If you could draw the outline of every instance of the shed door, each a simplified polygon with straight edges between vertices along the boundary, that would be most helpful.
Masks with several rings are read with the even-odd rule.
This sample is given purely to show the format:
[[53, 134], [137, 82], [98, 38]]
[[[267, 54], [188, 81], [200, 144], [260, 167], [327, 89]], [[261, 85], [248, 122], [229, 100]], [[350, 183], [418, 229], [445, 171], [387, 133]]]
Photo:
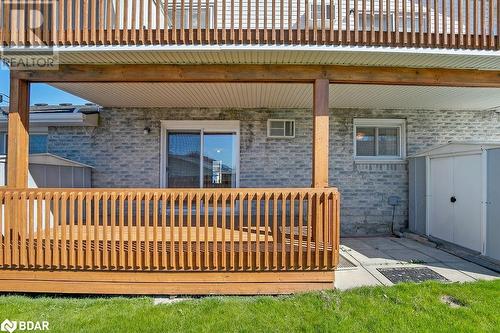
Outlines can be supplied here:
[[453, 239], [455, 243], [467, 248], [480, 252], [482, 251], [481, 233], [482, 229], [481, 217], [482, 213], [482, 178], [481, 155], [468, 155], [466, 156], [458, 156], [453, 158], [454, 162], [453, 172], [454, 174], [454, 195], [457, 200], [454, 205], [454, 222]]
[[463, 156], [432, 158], [430, 169], [431, 174], [430, 183], [430, 206], [429, 235], [480, 252], [482, 248], [481, 234], [482, 228], [481, 220], [482, 208], [482, 180], [481, 155], [469, 155]]
[[500, 155], [500, 149], [492, 149], [488, 151], [488, 169], [487, 196], [488, 200], [487, 211], [486, 250], [486, 255], [495, 259], [500, 260], [500, 180]]
[[453, 242], [453, 205], [450, 200], [453, 193], [453, 158], [433, 158], [431, 161], [430, 173], [431, 171], [430, 196], [430, 214], [429, 233], [430, 235], [446, 241]]

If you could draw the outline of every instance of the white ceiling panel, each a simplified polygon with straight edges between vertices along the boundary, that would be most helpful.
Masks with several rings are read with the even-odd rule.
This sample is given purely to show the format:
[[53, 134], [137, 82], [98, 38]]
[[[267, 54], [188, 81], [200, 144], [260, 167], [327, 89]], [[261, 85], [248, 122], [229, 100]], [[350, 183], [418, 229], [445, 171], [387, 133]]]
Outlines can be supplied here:
[[[178, 108], [201, 107], [244, 108], [310, 108], [312, 104], [312, 85], [308, 84], [243, 83], [58, 83], [53, 86], [103, 106], [108, 107], [173, 107]], [[412, 86], [364, 85], [350, 85], [330, 85], [330, 107], [335, 108], [407, 109], [451, 110], [480, 110], [500, 107], [500, 88], [468, 88]]]
[[335, 65], [374, 66], [388, 66], [434, 68], [468, 68], [473, 69], [496, 70], [500, 69], [500, 51], [469, 51], [432, 49], [395, 49], [376, 47], [316, 47], [298, 46], [252, 47], [248, 46], [232, 47], [225, 47], [195, 46], [159, 48], [151, 46], [121, 48], [117, 47], [98, 47], [82, 49], [75, 47], [59, 49], [58, 55], [60, 63], [79, 64], [213, 64], [312, 64]]

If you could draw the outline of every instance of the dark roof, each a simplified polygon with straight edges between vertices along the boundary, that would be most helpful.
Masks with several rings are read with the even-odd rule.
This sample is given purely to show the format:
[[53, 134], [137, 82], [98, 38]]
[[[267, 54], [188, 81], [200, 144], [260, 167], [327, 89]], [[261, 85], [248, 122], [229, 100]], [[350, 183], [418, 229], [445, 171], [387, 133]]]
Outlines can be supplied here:
[[[56, 114], [65, 113], [73, 113], [77, 112], [85, 114], [94, 114], [100, 112], [100, 106], [94, 104], [90, 104], [80, 105], [66, 104], [54, 105], [36, 104], [30, 107], [30, 113], [34, 114], [51, 113], [58, 113]], [[7, 115], [9, 107], [8, 106], [0, 107], [1, 111], [4, 115]]]

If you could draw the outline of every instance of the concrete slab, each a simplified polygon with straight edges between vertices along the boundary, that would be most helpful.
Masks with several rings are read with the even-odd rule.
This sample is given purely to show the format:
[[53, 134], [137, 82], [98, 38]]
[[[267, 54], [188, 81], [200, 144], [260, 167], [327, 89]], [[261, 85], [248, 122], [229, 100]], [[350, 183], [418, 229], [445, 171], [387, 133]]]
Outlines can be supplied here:
[[396, 264], [398, 261], [393, 258], [385, 252], [372, 248], [368, 249], [357, 249], [355, 250], [353, 249], [345, 251], [350, 254], [354, 259], [362, 265], [367, 265], [390, 264]]
[[464, 273], [453, 268], [439, 263], [434, 263], [436, 264], [427, 265], [425, 266], [433, 270], [437, 273], [440, 274], [446, 278], [451, 282], [471, 282], [475, 281], [475, 279], [468, 275], [464, 274]]
[[426, 247], [422, 249], [418, 249], [417, 251], [421, 252], [430, 257], [431, 257], [437, 261], [448, 263], [446, 262], [467, 262], [463, 259], [458, 257], [441, 250], [434, 248]]
[[426, 267], [440, 274], [452, 282], [469, 282], [482, 279], [493, 279], [500, 278], [500, 274], [460, 258], [437, 248], [426, 245], [414, 240], [391, 237], [384, 238], [380, 237], [371, 238], [353, 238], [341, 239], [341, 251], [344, 256], [358, 265], [359, 268], [336, 272], [336, 287], [340, 289], [346, 289], [363, 286], [382, 285], [393, 285], [390, 281], [377, 270], [377, 268], [414, 267]]
[[359, 267], [357, 270], [339, 271], [335, 272], [335, 287], [340, 290], [344, 290], [358, 287], [369, 286], [379, 286], [383, 284], [378, 280], [363, 267]]
[[186, 298], [168, 297], [157, 297], [153, 299], [153, 304], [155, 305], [174, 304], [176, 303], [190, 301], [194, 299], [190, 298]]
[[430, 263], [438, 261], [438, 260], [425, 254], [420, 251], [417, 251], [413, 249], [407, 248], [399, 250], [391, 250], [390, 255], [395, 259], [402, 262], [409, 263], [414, 263], [421, 264]]
[[467, 275], [477, 280], [491, 280], [500, 278], [500, 274], [478, 265], [470, 262], [465, 261], [461, 262], [448, 263], [453, 269], [458, 270]]
[[366, 238], [364, 241], [370, 246], [378, 250], [398, 250], [405, 249], [405, 246], [397, 242], [393, 241], [393, 238], [387, 237], [384, 238], [378, 237], [374, 238]]

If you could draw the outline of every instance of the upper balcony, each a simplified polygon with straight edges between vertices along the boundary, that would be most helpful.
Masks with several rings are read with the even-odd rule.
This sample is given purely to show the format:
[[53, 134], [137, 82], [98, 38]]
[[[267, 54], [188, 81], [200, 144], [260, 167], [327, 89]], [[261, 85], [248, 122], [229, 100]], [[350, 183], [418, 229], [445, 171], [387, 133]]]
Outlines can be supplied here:
[[496, 50], [500, 49], [500, 7], [497, 0], [160, 0], [15, 0], [3, 0], [0, 15], [0, 42], [3, 47], [31, 46], [168, 45], [314, 45], [372, 46]]

